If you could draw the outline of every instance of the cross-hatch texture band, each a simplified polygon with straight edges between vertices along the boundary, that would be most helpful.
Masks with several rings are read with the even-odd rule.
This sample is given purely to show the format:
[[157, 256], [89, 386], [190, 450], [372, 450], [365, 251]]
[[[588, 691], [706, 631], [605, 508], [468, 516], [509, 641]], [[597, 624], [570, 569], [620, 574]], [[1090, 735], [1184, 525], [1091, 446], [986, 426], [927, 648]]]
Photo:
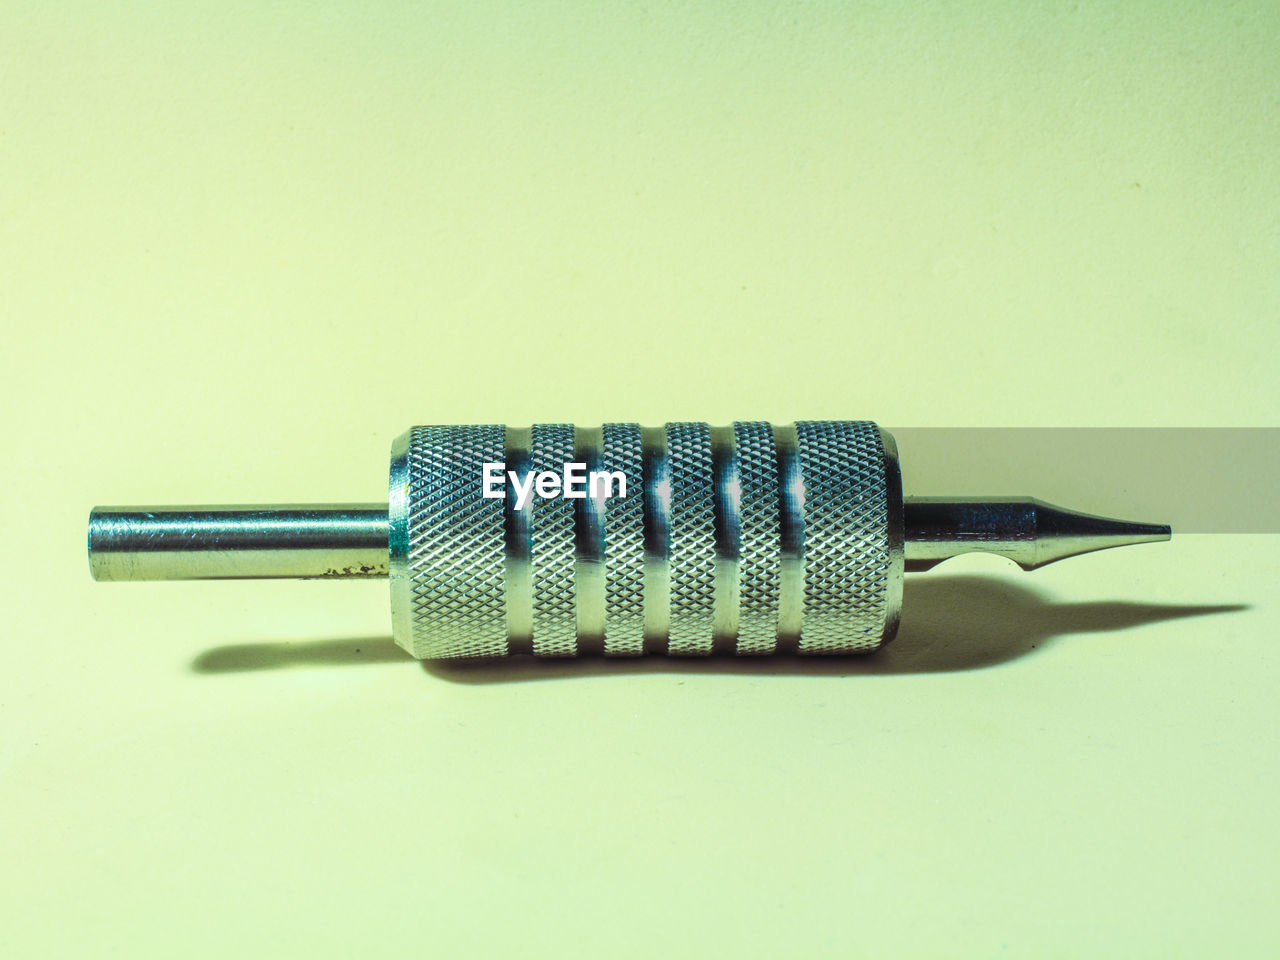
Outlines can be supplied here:
[[[575, 530], [574, 501], [562, 498], [546, 499], [534, 495], [527, 508], [532, 510], [531, 533], [532, 537], [533, 653], [543, 656], [571, 656], [577, 653], [577, 632], [574, 571], [575, 559]], [[545, 471], [562, 472], [565, 464], [574, 460], [574, 430], [571, 424], [539, 424], [532, 428], [530, 467], [535, 474]]]
[[772, 425], [764, 422], [739, 422], [734, 424], [734, 434], [737, 472], [740, 491], [740, 526], [738, 576], [739, 607], [737, 652], [741, 654], [766, 654], [774, 652], [777, 646], [780, 575], [780, 501], [777, 456]]
[[885, 484], [882, 440], [874, 424], [849, 422], [797, 422], [797, 449], [805, 491], [804, 613], [799, 651], [826, 654], [865, 651], [879, 645], [884, 628], [889, 561], [885, 515]]
[[504, 514], [502, 500], [481, 498], [481, 464], [504, 461], [504, 427], [500, 425], [421, 426], [412, 429], [408, 451], [408, 555], [413, 655], [428, 658], [460, 658], [505, 656], [508, 648], [505, 618]]
[[670, 616], [668, 653], [685, 655], [710, 654], [713, 644], [714, 588], [716, 555], [713, 463], [709, 427], [704, 423], [668, 423], [666, 433], [671, 479], [669, 536]]
[[[603, 652], [612, 656], [643, 653], [706, 654], [723, 648], [756, 655], [782, 648], [808, 653], [858, 652], [879, 646], [888, 614], [890, 494], [886, 482], [885, 451], [878, 428], [867, 422], [799, 422], [794, 427], [794, 482], [782, 488], [775, 430], [765, 422], [734, 423], [729, 470], [717, 475], [710, 428], [705, 423], [671, 423], [645, 442], [637, 424], [606, 423], [585, 453], [594, 470], [623, 472], [627, 496], [608, 498], [600, 512], [604, 549], [586, 548], [574, 500], [531, 497], [529, 524], [508, 529], [503, 498], [482, 498], [484, 464], [505, 462], [506, 428], [497, 425], [416, 427], [411, 431], [408, 452], [408, 608], [393, 613], [407, 619], [406, 646], [418, 657], [437, 659], [505, 656], [509, 651], [506, 617], [508, 584], [525, 584], [512, 594], [513, 610], [529, 610], [534, 654], [549, 656], [576, 655], [584, 594], [575, 582], [575, 570], [603, 568], [603, 619], [596, 608], [590, 622], [604, 624]], [[565, 463], [575, 462], [574, 427], [554, 423], [531, 428], [530, 467], [563, 474]], [[646, 566], [668, 585], [669, 608], [658, 618], [646, 593]], [[798, 635], [779, 637], [782, 596], [801, 597]], [[665, 483], [643, 475], [644, 443], [661, 443], [657, 458]], [[804, 532], [795, 550], [784, 557], [784, 529]], [[510, 576], [511, 564], [528, 564], [528, 576]], [[580, 432], [576, 455], [585, 456]], [[653, 626], [668, 623], [661, 635]]]
[[636, 655], [644, 652], [644, 506], [645, 488], [641, 480], [642, 446], [640, 426], [633, 423], [609, 423], [602, 427], [601, 469], [620, 470], [627, 479], [626, 496], [609, 498], [605, 503], [605, 653], [612, 655]]

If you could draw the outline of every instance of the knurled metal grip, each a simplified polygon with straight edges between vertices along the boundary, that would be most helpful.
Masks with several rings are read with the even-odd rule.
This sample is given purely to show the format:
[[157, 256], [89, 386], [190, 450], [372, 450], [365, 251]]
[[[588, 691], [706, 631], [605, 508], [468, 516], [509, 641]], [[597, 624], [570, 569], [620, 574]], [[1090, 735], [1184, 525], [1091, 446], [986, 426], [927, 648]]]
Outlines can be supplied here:
[[[394, 635], [399, 644], [419, 659], [487, 658], [527, 652], [540, 656], [799, 652], [825, 654], [868, 652], [892, 637], [898, 624], [903, 566], [903, 505], [893, 438], [868, 421], [802, 421], [788, 426], [743, 421], [726, 428], [685, 421], [654, 429], [620, 422], [591, 428], [549, 423], [521, 429], [494, 425], [414, 427], [393, 448], [390, 493], [390, 569]], [[496, 496], [484, 497], [486, 464], [499, 464], [520, 479], [545, 472], [563, 475], [569, 463], [583, 463], [586, 474], [622, 472], [626, 485], [584, 482], [585, 497], [522, 495], [514, 482]]]

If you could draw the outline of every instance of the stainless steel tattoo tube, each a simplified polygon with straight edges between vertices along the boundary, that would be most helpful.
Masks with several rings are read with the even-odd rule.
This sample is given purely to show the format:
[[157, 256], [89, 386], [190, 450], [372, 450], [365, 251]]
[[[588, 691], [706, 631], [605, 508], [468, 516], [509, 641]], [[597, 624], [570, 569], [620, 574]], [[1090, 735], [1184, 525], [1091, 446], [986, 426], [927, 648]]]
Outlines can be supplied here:
[[392, 450], [388, 504], [142, 507], [97, 507], [90, 514], [88, 544], [91, 573], [100, 580], [389, 577], [394, 639], [412, 655], [432, 659], [663, 653], [675, 655], [869, 652], [891, 639], [899, 621], [903, 576], [961, 553], [979, 551], [1005, 555], [1026, 569], [1105, 547], [1169, 539], [1169, 527], [1118, 521], [1067, 511], [1030, 498], [904, 497], [894, 439], [869, 421], [800, 421], [793, 424], [676, 422], [650, 429], [630, 422], [583, 428], [567, 424], [417, 426], [398, 438]]

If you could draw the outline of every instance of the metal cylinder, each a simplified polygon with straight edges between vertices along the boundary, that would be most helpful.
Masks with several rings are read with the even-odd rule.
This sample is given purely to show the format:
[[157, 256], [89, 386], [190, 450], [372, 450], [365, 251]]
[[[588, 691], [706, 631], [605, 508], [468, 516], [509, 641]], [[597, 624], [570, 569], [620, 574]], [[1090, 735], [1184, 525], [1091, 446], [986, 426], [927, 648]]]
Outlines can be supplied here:
[[[847, 653], [873, 650], [895, 633], [899, 615], [904, 557], [901, 484], [892, 437], [867, 421], [803, 421], [781, 427], [754, 421], [713, 428], [704, 423], [670, 423], [656, 429], [623, 422], [588, 428], [552, 423], [525, 428], [485, 425], [415, 427], [394, 445], [388, 507], [393, 632], [398, 643], [419, 658], [495, 657], [527, 652], [542, 656], [735, 653]], [[567, 465], [580, 464], [585, 483], [579, 496], [569, 492]], [[505, 479], [497, 496], [483, 494], [488, 468]]]
[[388, 575], [388, 510], [383, 504], [317, 504], [313, 505], [98, 507], [91, 512], [88, 533], [90, 571], [96, 580], [171, 580], [196, 579], [379, 577]]

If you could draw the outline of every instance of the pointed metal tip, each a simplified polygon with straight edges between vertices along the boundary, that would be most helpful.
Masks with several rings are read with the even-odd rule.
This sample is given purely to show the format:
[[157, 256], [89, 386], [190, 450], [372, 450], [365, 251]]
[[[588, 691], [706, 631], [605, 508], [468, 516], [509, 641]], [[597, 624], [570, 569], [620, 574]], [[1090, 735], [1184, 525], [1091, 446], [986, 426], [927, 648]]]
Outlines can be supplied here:
[[962, 553], [983, 552], [1007, 557], [1029, 571], [1064, 558], [1114, 547], [1169, 540], [1173, 534], [1169, 525], [1140, 523], [1097, 516], [1052, 505], [1033, 498], [954, 498], [910, 497], [904, 500], [906, 570], [921, 571]]
[[1097, 516], [1060, 507], [1033, 499], [1035, 553], [1024, 561], [1014, 557], [1026, 570], [1036, 569], [1061, 559], [1115, 547], [1171, 540], [1172, 532], [1170, 525], [1142, 523]]

